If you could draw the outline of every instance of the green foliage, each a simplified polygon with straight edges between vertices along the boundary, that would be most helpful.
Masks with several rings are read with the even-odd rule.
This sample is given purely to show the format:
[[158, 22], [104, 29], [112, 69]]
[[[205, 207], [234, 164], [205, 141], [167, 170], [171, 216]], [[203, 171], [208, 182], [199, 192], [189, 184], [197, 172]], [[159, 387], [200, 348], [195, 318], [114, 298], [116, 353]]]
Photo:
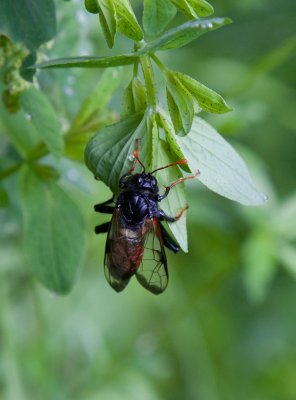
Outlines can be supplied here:
[[21, 180], [20, 184], [24, 221], [24, 251], [32, 270], [41, 283], [54, 292], [65, 294], [71, 290], [75, 282], [77, 276], [77, 272], [81, 264], [85, 248], [84, 244], [85, 240], [85, 232], [83, 220], [80, 210], [70, 198], [52, 179], [52, 173], [48, 173], [48, 169], [38, 168], [24, 167], [21, 173]]
[[27, 48], [31, 50], [36, 50], [41, 44], [50, 40], [56, 33], [56, 29], [55, 8], [53, 0], [41, 0], [38, 2], [38, 6], [34, 5], [31, 0], [23, 0], [20, 2], [8, 0], [2, 0], [0, 6], [0, 32], [4, 34], [16, 42], [23, 42]]
[[[133, 76], [123, 94], [120, 120], [101, 129], [111, 116], [108, 112], [102, 117], [101, 110], [105, 108], [122, 80], [122, 70], [116, 69], [105, 72], [98, 84], [91, 92], [73, 118], [69, 128], [62, 134], [58, 115], [43, 92], [27, 84], [17, 92], [17, 102], [25, 113], [19, 112], [13, 122], [3, 110], [4, 125], [9, 127], [11, 140], [23, 160], [1, 172], [0, 176], [4, 177], [19, 170], [26, 161], [36, 163], [35, 169], [40, 170], [39, 159], [50, 153], [56, 160], [65, 157], [81, 162], [83, 149], [89, 139], [85, 152], [85, 162], [97, 179], [101, 179], [114, 193], [118, 193], [120, 177], [130, 168], [130, 157], [135, 145], [135, 139], [141, 139], [141, 157], [148, 171], [181, 158], [187, 158], [189, 164], [182, 167], [183, 171], [195, 173], [199, 169], [201, 173], [200, 181], [213, 190], [227, 197], [246, 204], [259, 204], [265, 200], [255, 189], [245, 165], [231, 147], [208, 125], [195, 115], [203, 109], [208, 112], [221, 113], [231, 111], [221, 96], [189, 76], [166, 68], [156, 56], [157, 51], [177, 49], [186, 45], [205, 33], [210, 32], [232, 22], [227, 18], [207, 18], [213, 11], [212, 6], [204, 0], [164, 1], [144, 1], [143, 26], [147, 35], [153, 37], [153, 41], [147, 41], [129, 0], [96, 0], [84, 2], [87, 12], [98, 15], [107, 46], [113, 47], [117, 31], [134, 41], [134, 51], [128, 54], [99, 57], [94, 56], [72, 57], [46, 61], [27, 67], [27, 60], [22, 67], [23, 74], [30, 80], [36, 68], [109, 68], [133, 64]], [[39, 42], [28, 42], [26, 35], [21, 41], [33, 51], [45, 40], [51, 38], [53, 26], [53, 14], [49, 11], [52, 4], [48, 1], [46, 9], [41, 7], [27, 17], [26, 23], [33, 23], [41, 10], [46, 13], [48, 25], [46, 33], [40, 31], [39, 23], [34, 27], [34, 36], [39, 35]], [[57, 282], [51, 283], [53, 279], [40, 270], [38, 262], [42, 254], [49, 255], [38, 244], [38, 235], [33, 237], [30, 247], [31, 259], [35, 264], [32, 268], [40, 280], [52, 290], [63, 291]], [[180, 184], [163, 204], [164, 209], [174, 216], [185, 204], [184, 189]], [[162, 108], [151, 60], [156, 63], [165, 81], [168, 115]], [[187, 252], [186, 216], [171, 226], [173, 233], [183, 249]], [[60, 249], [56, 246], [54, 235], [62, 221], [58, 220], [53, 232], [49, 232], [44, 248], [60, 261], [57, 268], [61, 268]], [[162, 33], [174, 17], [178, 8], [191, 20]], [[160, 183], [164, 185], [180, 176], [181, 169], [175, 167], [160, 174]], [[27, 224], [40, 217], [35, 212], [35, 208], [27, 207]], [[65, 269], [60, 280], [66, 279], [67, 272], [71, 283], [74, 277], [69, 271], [65, 260]], [[40, 187], [40, 197], [47, 198], [46, 190], [36, 178], [36, 187]], [[11, 20], [19, 21], [20, 16], [9, 13], [6, 2], [4, 7]], [[27, 132], [25, 139], [22, 133], [22, 122]], [[26, 32], [21, 23], [17, 32]], [[48, 210], [55, 215], [59, 209]], [[48, 176], [44, 172], [43, 179], [48, 180]], [[51, 265], [47, 270], [55, 272]], [[32, 258], [35, 250], [37, 259]], [[68, 283], [65, 287], [70, 288], [72, 284]]]
[[165, 50], [176, 49], [184, 46], [206, 33], [217, 29], [232, 22], [229, 18], [213, 18], [211, 19], [205, 19], [193, 20], [185, 23], [177, 27], [166, 32], [159, 38], [153, 42], [148, 44], [148, 48], [150, 52], [154, 52], [158, 50]]
[[[177, 18], [165, 25], [161, 18], [148, 35], [140, 14], [144, 2], [134, 0], [130, 3], [145, 35], [143, 41], [134, 43], [117, 30], [114, 40], [114, 49], [109, 52], [103, 29], [98, 29], [100, 15], [88, 14], [81, 1], [56, 1], [59, 33], [55, 40], [37, 50], [36, 64], [79, 55], [104, 56], [96, 59], [85, 58], [85, 63], [96, 61], [99, 66], [126, 63], [121, 69], [71, 68], [42, 70], [33, 76], [33, 85], [20, 79], [20, 73], [36, 71], [20, 67], [28, 52], [24, 44], [8, 41], [0, 50], [1, 95], [9, 93], [17, 109], [0, 106], [0, 335], [0, 397], [4, 399], [154, 399], [189, 399], [290, 400], [296, 397], [295, 372], [295, 348], [296, 326], [294, 315], [296, 258], [295, 135], [295, 22], [296, 2], [292, 0], [282, 3], [275, 0], [215, 2], [215, 16], [231, 15], [235, 23], [174, 50], [154, 52], [149, 50], [171, 28], [175, 29], [189, 17], [179, 9]], [[170, 284], [160, 299], [151, 296], [132, 280], [127, 291], [118, 296], [106, 284], [102, 270], [106, 235], [93, 235], [94, 225], [109, 221], [109, 216], [94, 214], [93, 205], [111, 197], [110, 188], [95, 180], [83, 162], [84, 148], [95, 133], [100, 155], [99, 134], [107, 141], [106, 125], [112, 145], [114, 127], [121, 123], [123, 140], [125, 128], [134, 117], [135, 124], [127, 139], [137, 130], [145, 133], [140, 157], [153, 168], [187, 157], [189, 164], [156, 172], [161, 188], [183, 175], [201, 170], [199, 177], [185, 184], [186, 199], [182, 185], [175, 186], [160, 207], [173, 216], [187, 203], [189, 207], [178, 224], [171, 224], [171, 228], [185, 251], [187, 240], [185, 221], [188, 226], [188, 254], [167, 252]], [[33, 86], [48, 98], [59, 122], [59, 134], [65, 142], [62, 158], [55, 159], [43, 140], [42, 133], [18, 102], [23, 91]], [[166, 102], [166, 76], [169, 70], [181, 83], [194, 99], [195, 114], [191, 131], [185, 136], [176, 135]], [[243, 207], [210, 191], [200, 181], [207, 177], [213, 188], [229, 192], [229, 184], [235, 183], [234, 194], [246, 202], [262, 199], [252, 191], [255, 184], [249, 181], [250, 174], [269, 198], [264, 207]], [[33, 238], [23, 240], [25, 230], [23, 189], [30, 200], [26, 212]], [[53, 278], [48, 278], [38, 262], [46, 255], [55, 256], [55, 263], [44, 262]], [[69, 296], [53, 295], [45, 288], [50, 281], [54, 292], [70, 290], [76, 279], [76, 285]], [[131, 166], [130, 153], [135, 148], [132, 142], [130, 150], [124, 149], [124, 171]], [[87, 249], [83, 269], [72, 260]], [[248, 178], [238, 159], [238, 152], [251, 170]], [[229, 108], [216, 92], [223, 95], [234, 110], [228, 113]], [[174, 7], [171, 1], [156, 2], [170, 8]], [[43, 234], [50, 235], [46, 243], [39, 243]], [[236, 156], [225, 143], [226, 139], [236, 150]], [[103, 162], [99, 168], [108, 179]], [[60, 201], [71, 206], [66, 211]], [[38, 284], [43, 276], [46, 284]], [[28, 243], [34, 251], [25, 249]], [[23, 179], [29, 183], [30, 193]]]
[[[184, 187], [184, 183], [178, 185], [172, 190], [167, 198], [162, 201], [162, 209], [169, 215], [176, 215], [182, 208], [186, 203], [186, 199]], [[170, 225], [170, 229], [175, 237], [178, 238], [179, 243], [181, 247], [184, 252], [188, 252], [187, 230], [186, 225], [186, 213], [184, 213], [176, 225], [176, 223]], [[181, 177], [178, 167], [171, 167], [157, 172], [157, 177], [158, 181], [161, 186], [166, 186], [175, 180], [177, 176]], [[168, 165], [171, 161], [174, 156], [170, 147], [161, 139], [158, 146], [158, 165]]]
[[176, 134], [185, 135], [190, 132], [194, 116], [194, 99], [190, 93], [174, 75], [174, 74], [169, 71], [166, 74], [166, 81], [167, 99], [168, 107], [171, 119], [173, 123]]
[[166, 27], [176, 15], [177, 10], [169, 1], [165, 0], [144, 0], [143, 25], [146, 33], [150, 36], [156, 36], [160, 34]]
[[32, 124], [40, 136], [41, 140], [45, 143], [49, 150], [56, 158], [60, 158], [63, 154], [64, 144], [63, 138], [61, 134], [58, 118], [53, 108], [47, 98], [42, 92], [37, 90], [34, 88], [30, 88], [22, 93], [20, 97], [20, 102], [21, 106], [27, 115], [32, 121]]
[[266, 200], [266, 196], [258, 192], [252, 181], [246, 165], [232, 146], [221, 137], [216, 130], [201, 118], [195, 117], [191, 132], [185, 137], [176, 137], [182, 151], [188, 161], [188, 165], [192, 171], [199, 170], [200, 172], [199, 180], [208, 187], [221, 195], [246, 205], [262, 205]]
[[85, 160], [86, 164], [96, 177], [101, 179], [114, 193], [118, 193], [119, 187], [119, 178], [130, 168], [131, 162], [129, 158], [135, 147], [135, 139], [141, 139], [141, 150], [143, 154], [142, 158], [144, 163], [150, 171], [152, 167], [151, 162], [151, 156], [152, 152], [151, 145], [151, 132], [148, 132], [148, 117], [140, 113], [132, 115], [112, 125], [107, 126], [95, 135], [88, 144], [85, 150]]
[[212, 113], [219, 113], [217, 114], [228, 112], [232, 109], [227, 105], [225, 101], [220, 95], [215, 92], [189, 76], [178, 72], [174, 72], [175, 79], [179, 81], [191, 94], [195, 99], [200, 107], [205, 111]]

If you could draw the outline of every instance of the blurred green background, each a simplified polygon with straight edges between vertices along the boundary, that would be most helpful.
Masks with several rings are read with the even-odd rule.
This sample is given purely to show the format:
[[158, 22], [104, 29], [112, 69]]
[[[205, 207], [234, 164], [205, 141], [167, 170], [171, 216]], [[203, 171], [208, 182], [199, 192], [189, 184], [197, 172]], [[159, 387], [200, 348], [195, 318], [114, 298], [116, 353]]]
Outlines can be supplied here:
[[[20, 226], [21, 216], [19, 203], [13, 197], [7, 209], [0, 209], [0, 398], [12, 400], [32, 399], [127, 400], [133, 399], [150, 400], [166, 399], [175, 400], [296, 400], [296, 198], [295, 181], [296, 155], [296, 0], [242, 0], [212, 0], [216, 16], [230, 16], [234, 24], [206, 35], [182, 49], [161, 54], [163, 60], [173, 68], [191, 75], [223, 95], [234, 111], [224, 116], [201, 115], [213, 124], [238, 150], [248, 164], [259, 189], [268, 194], [269, 200], [265, 207], [247, 208], [218, 196], [194, 182], [187, 185], [189, 250], [188, 254], [169, 255], [170, 286], [162, 296], [153, 296], [133, 280], [123, 293], [117, 294], [108, 286], [103, 273], [104, 235], [95, 237], [93, 230], [94, 225], [108, 220], [108, 216], [94, 215], [93, 205], [108, 198], [109, 190], [94, 180], [85, 166], [68, 161], [60, 165], [64, 186], [80, 206], [88, 223], [88, 250], [84, 265], [73, 291], [65, 297], [52, 295], [35, 281], [23, 261]], [[112, 52], [105, 46], [96, 17], [87, 13], [79, 1], [65, 2], [58, 1], [57, 8], [59, 32], [52, 45], [42, 48], [49, 58], [66, 56], [122, 53], [130, 49], [130, 42], [121, 36]], [[38, 75], [40, 84], [59, 112], [61, 121], [66, 127], [82, 101], [100, 77], [101, 70], [46, 70]], [[131, 71], [128, 66], [121, 90], [112, 99], [110, 108], [118, 113], [121, 95]], [[17, 190], [14, 176], [4, 182], [12, 190]], [[135, 9], [141, 14], [141, 2], [134, 1]]]

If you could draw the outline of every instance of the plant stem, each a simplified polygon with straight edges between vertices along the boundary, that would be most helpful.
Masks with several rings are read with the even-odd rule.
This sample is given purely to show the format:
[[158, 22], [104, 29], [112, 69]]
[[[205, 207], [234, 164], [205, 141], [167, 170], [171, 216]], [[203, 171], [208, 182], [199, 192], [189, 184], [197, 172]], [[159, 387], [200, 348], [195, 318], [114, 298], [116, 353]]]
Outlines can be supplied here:
[[147, 94], [148, 101], [148, 105], [155, 111], [156, 110], [157, 100], [156, 89], [154, 80], [154, 76], [150, 58], [148, 57], [150, 56], [144, 56], [140, 58], [141, 62], [141, 65], [145, 82]]
[[167, 68], [160, 60], [155, 54], [151, 54], [151, 56], [150, 56], [158, 67], [162, 70], [160, 71], [166, 72], [167, 70]]

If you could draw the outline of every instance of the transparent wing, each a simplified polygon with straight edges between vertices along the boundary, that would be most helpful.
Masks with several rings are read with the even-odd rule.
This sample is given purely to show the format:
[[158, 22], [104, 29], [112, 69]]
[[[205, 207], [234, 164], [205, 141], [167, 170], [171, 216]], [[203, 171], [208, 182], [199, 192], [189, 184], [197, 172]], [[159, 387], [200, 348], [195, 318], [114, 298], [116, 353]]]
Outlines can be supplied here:
[[158, 220], [156, 218], [152, 219], [147, 219], [145, 223], [145, 230], [146, 232], [144, 240], [144, 253], [141, 264], [139, 266], [136, 272], [136, 277], [141, 285], [154, 294], [160, 294], [166, 289], [168, 282], [168, 273], [166, 256], [163, 243], [162, 235], [160, 229]]
[[[123, 240], [121, 232], [122, 231], [120, 215], [118, 209], [116, 209], [113, 214], [110, 224], [110, 226], [107, 237], [105, 250], [104, 269], [105, 276], [108, 282], [113, 289], [118, 292], [122, 291], [127, 285], [131, 277], [124, 277], [119, 274], [114, 267], [113, 253], [116, 249], [116, 247], [119, 247]], [[119, 250], [121, 253], [124, 252], [124, 248]]]
[[122, 291], [126, 286], [131, 278], [136, 272], [142, 260], [144, 249], [144, 243], [147, 231], [145, 225], [133, 226], [127, 225], [121, 215], [121, 209], [116, 209], [113, 214], [106, 243], [104, 269], [106, 278], [110, 285], [118, 292]]

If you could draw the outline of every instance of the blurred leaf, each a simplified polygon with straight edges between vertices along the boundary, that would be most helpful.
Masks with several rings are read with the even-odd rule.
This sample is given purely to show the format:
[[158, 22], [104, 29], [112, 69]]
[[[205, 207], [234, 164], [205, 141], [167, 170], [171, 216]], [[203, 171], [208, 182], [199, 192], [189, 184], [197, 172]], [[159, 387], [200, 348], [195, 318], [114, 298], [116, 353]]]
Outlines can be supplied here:
[[170, 0], [177, 8], [190, 18], [206, 17], [212, 14], [214, 11], [213, 7], [206, 1], [204, 0]]
[[20, 183], [24, 221], [24, 250], [29, 264], [36, 276], [44, 286], [53, 291], [58, 293], [65, 294], [71, 290], [75, 282], [85, 249], [85, 233], [84, 222], [80, 210], [76, 205], [56, 183], [51, 181], [42, 182], [31, 168], [26, 167], [22, 170]]
[[195, 20], [189, 21], [183, 24], [164, 33], [161, 37], [147, 45], [147, 49], [144, 48], [144, 51], [154, 52], [158, 50], [167, 50], [184, 46], [197, 38], [203, 34], [207, 32], [212, 31], [232, 22], [229, 18], [213, 18], [211, 19], [205, 19]]
[[39, 136], [36, 130], [27, 117], [23, 111], [21, 110], [14, 114], [10, 114], [3, 106], [0, 101], [0, 115], [1, 121], [3, 125], [3, 130], [9, 137], [14, 146], [21, 156], [25, 158], [33, 148], [40, 141]]
[[167, 89], [167, 96], [169, 112], [176, 132], [177, 134], [181, 133], [186, 135], [191, 129], [192, 123], [194, 116], [194, 101], [192, 96], [189, 91], [185, 88], [173, 72], [167, 70], [166, 75]]
[[[164, 210], [167, 215], [174, 217], [186, 204], [186, 200], [184, 188], [184, 184], [182, 183], [172, 188], [169, 194], [160, 204], [160, 208]], [[186, 221], [186, 214], [185, 212], [178, 221], [169, 224], [169, 227], [184, 252], [188, 252]], [[159, 186], [167, 186], [181, 176], [180, 169], [177, 167], [171, 167], [157, 172], [157, 178]], [[165, 166], [172, 162], [173, 155], [172, 155], [168, 146], [163, 140], [159, 140], [158, 149], [158, 166]]]
[[147, 132], [147, 120], [145, 115], [141, 114], [137, 114], [121, 120], [117, 123], [106, 127], [96, 134], [89, 142], [85, 150], [85, 161], [88, 168], [108, 186], [109, 186], [113, 193], [117, 193], [119, 189], [118, 185], [120, 177], [130, 169], [131, 165], [131, 161], [129, 161], [129, 157], [135, 148], [135, 139], [141, 139], [141, 158], [148, 170], [151, 166], [151, 133]]
[[249, 295], [252, 300], [256, 302], [262, 301], [266, 297], [267, 291], [274, 276], [276, 271], [276, 259], [275, 255], [276, 245], [276, 238], [273, 233], [268, 230], [264, 230], [260, 231], [255, 231], [247, 240], [243, 248], [243, 261], [245, 269], [244, 272], [244, 282]]
[[53, 167], [49, 165], [40, 164], [36, 164], [35, 166], [34, 164], [34, 171], [40, 180], [44, 182], [47, 181], [57, 181], [59, 178], [59, 172]]
[[107, 43], [110, 49], [111, 48], [112, 48], [114, 44], [114, 40], [117, 28], [116, 14], [114, 5], [112, 1], [113, 0], [99, 0], [100, 7], [100, 11], [99, 16], [102, 29]]
[[249, 174], [249, 172], [244, 162], [235, 150], [218, 133], [215, 129], [199, 117], [195, 117], [191, 131], [186, 137], [176, 137], [181, 149], [184, 154], [190, 168], [193, 172], [200, 170], [199, 180], [210, 189], [221, 195], [246, 205], [258, 205], [263, 204], [266, 200], [265, 196], [257, 191]]
[[277, 211], [274, 215], [272, 221], [272, 225], [274, 229], [280, 237], [285, 238], [291, 240], [295, 240], [296, 238], [296, 194], [294, 194], [287, 199], [287, 200], [283, 202]]
[[147, 95], [145, 86], [142, 83], [138, 77], [134, 77], [126, 89], [124, 93], [122, 102], [121, 107], [121, 117], [123, 118], [139, 112], [144, 112], [147, 107]]
[[21, 93], [20, 102], [23, 109], [30, 117], [33, 125], [51, 153], [57, 158], [61, 157], [64, 147], [64, 140], [61, 134], [58, 118], [54, 109], [45, 95], [40, 91], [33, 87]]
[[149, 36], [155, 36], [161, 33], [172, 19], [173, 19], [176, 14], [176, 8], [167, 0], [144, 0], [143, 23], [144, 28], [146, 32]]
[[293, 276], [295, 279], [296, 277], [296, 247], [290, 244], [282, 244], [278, 249], [278, 257], [279, 259], [282, 263]]
[[98, 14], [100, 10], [99, 3], [98, 5], [98, 0], [84, 0], [84, 4], [87, 11], [91, 13]]
[[35, 71], [36, 70], [27, 68], [28, 67], [36, 62], [37, 56], [36, 57], [36, 52], [31, 52], [23, 61], [20, 71], [20, 75], [26, 80], [30, 82], [33, 82], [33, 78], [35, 74]]
[[128, 0], [112, 0], [116, 10], [117, 21], [118, 31], [124, 35], [135, 41], [139, 41], [143, 39], [143, 33], [141, 28], [137, 21], [136, 17], [130, 4]]
[[[80, 134], [68, 136], [66, 141], [65, 143], [65, 147], [64, 156], [70, 159], [80, 162], [84, 162], [84, 154], [85, 148], [89, 140], [90, 140], [94, 133], [93, 131], [89, 131], [91, 132]], [[101, 128], [102, 130], [102, 125]]]
[[223, 113], [231, 111], [231, 109], [226, 103], [224, 99], [220, 95], [215, 92], [189, 76], [178, 72], [174, 72], [175, 75], [179, 80], [185, 87], [196, 99], [201, 108], [208, 112], [213, 113]]
[[43, 62], [35, 65], [29, 68], [77, 68], [106, 68], [124, 65], [132, 64], [138, 60], [138, 54], [134, 53], [129, 54], [116, 56], [104, 57], [89, 57], [87, 56], [77, 57], [61, 58]]
[[39, 0], [37, 4], [31, 0], [1, 0], [0, 7], [0, 31], [16, 42], [22, 42], [31, 50], [37, 49], [41, 44], [50, 40], [56, 33], [56, 25], [55, 8], [53, 0]]
[[9, 197], [7, 192], [1, 185], [0, 187], [0, 208], [6, 208], [8, 206], [9, 202]]
[[95, 115], [99, 111], [106, 107], [110, 100], [114, 92], [118, 87], [121, 82], [122, 78], [122, 70], [119, 68], [115, 68], [113, 69], [104, 71], [101, 78], [98, 83], [87, 97], [83, 102], [78, 112], [75, 117], [70, 130], [76, 130], [83, 125]]

